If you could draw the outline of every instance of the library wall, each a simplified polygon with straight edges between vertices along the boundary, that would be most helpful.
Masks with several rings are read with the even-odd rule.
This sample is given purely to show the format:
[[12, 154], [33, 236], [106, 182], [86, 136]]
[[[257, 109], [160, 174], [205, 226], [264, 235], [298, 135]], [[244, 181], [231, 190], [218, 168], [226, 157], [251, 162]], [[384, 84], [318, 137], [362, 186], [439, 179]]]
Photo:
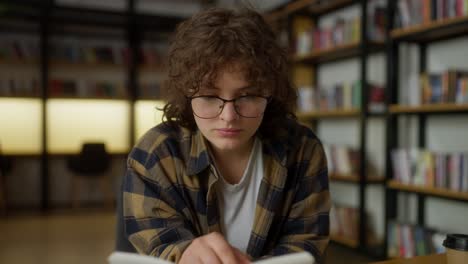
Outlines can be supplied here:
[[[466, 138], [468, 127], [468, 120], [466, 115], [430, 115], [427, 120], [426, 141], [427, 149], [438, 151], [468, 151], [468, 142]], [[444, 232], [465, 232], [468, 227], [464, 220], [468, 215], [466, 204], [437, 198], [428, 197], [426, 201], [426, 225]], [[427, 71], [437, 73], [453, 68], [463, 70], [468, 70], [468, 62], [465, 57], [460, 55], [460, 51], [468, 46], [468, 37], [464, 37], [448, 41], [438, 42], [427, 45]], [[400, 44], [399, 85], [399, 102], [403, 104], [421, 104], [414, 98], [417, 91], [414, 87], [419, 85], [419, 51], [416, 45]], [[359, 134], [358, 121], [334, 119], [319, 122], [317, 130], [319, 136], [325, 144], [347, 145], [351, 147], [358, 147]], [[360, 67], [359, 60], [356, 58], [335, 63], [320, 65], [318, 72], [318, 84], [322, 87], [329, 87], [341, 82], [351, 82], [358, 79]], [[385, 119], [373, 118], [369, 122], [367, 133], [367, 152], [370, 163], [376, 166], [378, 172], [383, 172], [385, 167], [384, 153], [385, 149]], [[366, 188], [367, 198], [367, 210], [371, 215], [371, 225], [376, 228], [377, 236], [382, 237], [384, 230], [384, 191], [382, 187], [372, 186]], [[418, 118], [410, 116], [400, 116], [399, 121], [399, 147], [416, 147], [418, 143]], [[351, 184], [332, 182], [330, 187], [335, 203], [354, 207], [358, 207], [358, 187]], [[386, 65], [385, 54], [372, 55], [368, 61], [367, 74], [367, 81], [385, 85], [386, 75]], [[399, 193], [398, 198], [399, 220], [404, 221], [416, 222], [417, 214], [417, 197], [413, 194]], [[319, 24], [323, 27], [331, 26], [337, 16], [348, 19], [361, 15], [359, 7], [355, 6], [350, 8], [339, 10], [321, 18]]]
[[[357, 119], [329, 119], [320, 121], [317, 130], [317, 134], [325, 144], [343, 145], [358, 149], [359, 147], [359, 120]], [[360, 79], [360, 62], [358, 57], [320, 65], [318, 69], [318, 83], [319, 87], [332, 87], [336, 84], [345, 82], [350, 83]], [[385, 119], [376, 117], [369, 120], [367, 130], [367, 156], [370, 164], [376, 168], [378, 176], [384, 176], [385, 162]], [[377, 185], [368, 185], [366, 188], [366, 210], [369, 214], [369, 224], [376, 234], [378, 239], [383, 240], [385, 227], [384, 224], [385, 207], [384, 196], [384, 187]], [[359, 208], [359, 185], [333, 181], [329, 184], [333, 201], [337, 204], [355, 208]], [[386, 62], [384, 53], [370, 55], [367, 64], [367, 78], [369, 82], [384, 85], [386, 78]], [[323, 17], [319, 20], [320, 26], [326, 27], [333, 24], [335, 19], [339, 16], [346, 20], [350, 20], [361, 15], [359, 6], [354, 6], [331, 13]]]
[[[82, 27], [66, 24], [54, 24], [49, 37], [49, 76], [48, 97], [44, 102], [40, 97], [39, 37], [28, 33], [3, 33], [0, 37], [8, 45], [10, 40], [21, 47], [20, 56], [8, 52], [6, 57], [14, 63], [0, 63], [0, 97], [0, 112], [8, 114], [0, 116], [1, 123], [8, 124], [0, 128], [0, 143], [3, 153], [13, 156], [12, 170], [6, 178], [8, 206], [12, 208], [35, 210], [40, 208], [42, 195], [41, 161], [42, 145], [42, 120], [47, 122], [47, 145], [49, 173], [49, 183], [48, 190], [51, 207], [69, 205], [72, 173], [67, 166], [67, 155], [77, 153], [84, 141], [103, 141], [112, 156], [111, 168], [105, 173], [113, 182], [115, 190], [125, 172], [126, 162], [125, 154], [131, 149], [130, 129], [131, 101], [127, 93], [128, 79], [128, 53], [124, 28]], [[167, 49], [167, 43], [163, 43], [157, 32], [145, 31], [141, 47], [144, 61], [138, 74], [139, 96], [135, 102], [135, 141], [151, 127], [160, 122], [162, 116], [154, 107], [161, 106], [161, 102], [156, 100], [159, 96], [159, 84], [164, 77], [160, 63]], [[86, 1], [62, 0], [57, 4], [108, 9], [117, 11], [126, 9], [126, 1], [104, 1], [100, 2]], [[80, 200], [87, 202], [97, 202], [101, 199], [97, 181], [90, 180], [82, 189]], [[137, 11], [145, 10], [150, 13], [154, 10], [145, 5], [145, 1], [137, 1]], [[179, 1], [173, 5], [166, 3], [166, 9], [185, 9], [180, 7], [183, 2]], [[45, 102], [48, 116], [41, 117], [42, 107]], [[38, 103], [33, 105], [29, 102], [24, 108], [18, 103], [26, 100]], [[22, 96], [37, 96], [37, 98], [20, 98]], [[22, 58], [16, 62], [15, 56]], [[13, 99], [7, 96], [19, 97]]]
[[[468, 152], [468, 115], [441, 115], [439, 116], [429, 116], [427, 120], [426, 141], [427, 149], [437, 151]], [[468, 210], [466, 210], [466, 203], [428, 197], [426, 201], [426, 225], [444, 232], [466, 232], [468, 225], [465, 220], [468, 218]], [[450, 68], [454, 68], [462, 70], [468, 70], [468, 61], [465, 56], [461, 55], [461, 50], [468, 48], [468, 36], [447, 41], [437, 42], [432, 44], [427, 47], [427, 68], [428, 72], [440, 73]], [[409, 100], [406, 91], [413, 90], [407, 87], [413, 86], [418, 84], [419, 69], [418, 64], [419, 55], [417, 46], [411, 45], [400, 45], [400, 82], [399, 101]], [[417, 119], [414, 117], [400, 117], [399, 124], [399, 147], [414, 147], [418, 145], [417, 130]], [[401, 220], [407, 219], [416, 222], [417, 208], [416, 195], [400, 194], [399, 195], [399, 215]]]

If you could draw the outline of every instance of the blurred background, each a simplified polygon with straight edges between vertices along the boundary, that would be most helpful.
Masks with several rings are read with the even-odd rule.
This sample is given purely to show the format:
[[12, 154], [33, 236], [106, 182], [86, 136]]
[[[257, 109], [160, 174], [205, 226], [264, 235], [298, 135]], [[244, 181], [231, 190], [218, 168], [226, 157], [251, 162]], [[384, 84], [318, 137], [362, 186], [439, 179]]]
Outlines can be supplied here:
[[466, 233], [468, 229], [466, 203], [468, 199], [468, 117], [468, 62], [464, 56], [468, 50], [468, 1], [451, 1], [393, 0], [193, 0], [1, 0], [0, 5], [0, 263], [105, 263], [108, 255], [114, 250], [117, 231], [122, 231], [116, 222], [116, 204], [126, 166], [126, 158], [133, 145], [147, 130], [161, 122], [162, 99], [160, 85], [166, 74], [163, 64], [168, 52], [169, 39], [177, 24], [197, 12], [210, 7], [238, 8], [247, 5], [262, 13], [275, 31], [279, 43], [288, 53], [291, 63], [291, 78], [298, 90], [297, 115], [300, 121], [314, 130], [324, 144], [329, 164], [330, 188], [334, 204], [331, 215], [331, 241], [325, 263], [361, 263], [397, 257], [409, 257], [443, 252], [441, 245], [445, 233]]

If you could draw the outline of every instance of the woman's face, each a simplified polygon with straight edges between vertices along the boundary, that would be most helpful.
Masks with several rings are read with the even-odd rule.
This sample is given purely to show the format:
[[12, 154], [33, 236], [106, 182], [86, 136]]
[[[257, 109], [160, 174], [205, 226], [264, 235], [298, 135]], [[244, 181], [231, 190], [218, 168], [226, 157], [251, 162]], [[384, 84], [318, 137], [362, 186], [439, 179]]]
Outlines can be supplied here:
[[[261, 124], [263, 118], [263, 114], [253, 118], [248, 118], [240, 116], [236, 111], [233, 102], [226, 102], [221, 113], [216, 117], [208, 119], [201, 118], [194, 114], [195, 121], [198, 128], [210, 144], [216, 153], [242, 153], [250, 149], [253, 142], [253, 137], [257, 130]], [[236, 67], [226, 67], [219, 72], [216, 79], [214, 80], [213, 87], [201, 87], [196, 96], [205, 95], [217, 96], [224, 99], [229, 100], [234, 99], [240, 96], [249, 95], [259, 95], [254, 86], [252, 88], [245, 78], [243, 72]]]

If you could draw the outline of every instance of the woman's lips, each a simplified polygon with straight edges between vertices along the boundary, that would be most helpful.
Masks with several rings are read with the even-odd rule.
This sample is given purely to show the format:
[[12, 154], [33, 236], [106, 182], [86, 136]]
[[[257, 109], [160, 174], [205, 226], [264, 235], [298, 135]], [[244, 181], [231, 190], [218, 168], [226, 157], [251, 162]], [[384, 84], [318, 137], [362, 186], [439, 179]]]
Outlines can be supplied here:
[[222, 136], [228, 137], [237, 136], [242, 130], [240, 129], [224, 128], [220, 129], [216, 129], [217, 132]]

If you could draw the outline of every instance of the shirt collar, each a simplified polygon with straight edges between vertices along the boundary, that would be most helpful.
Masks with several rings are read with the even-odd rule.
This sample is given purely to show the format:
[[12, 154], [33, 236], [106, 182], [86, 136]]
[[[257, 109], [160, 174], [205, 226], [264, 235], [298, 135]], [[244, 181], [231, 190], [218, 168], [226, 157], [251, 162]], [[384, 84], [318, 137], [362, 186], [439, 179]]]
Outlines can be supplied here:
[[206, 140], [203, 136], [201, 132], [197, 129], [194, 133], [193, 131], [191, 137], [191, 142], [189, 158], [187, 161], [187, 175], [193, 175], [198, 174], [207, 168], [212, 162], [210, 157], [208, 148]]
[[[190, 153], [189, 158], [186, 165], [188, 175], [194, 175], [198, 174], [204, 170], [213, 163], [209, 153], [208, 143], [198, 128], [196, 131], [191, 133], [191, 140]], [[288, 150], [292, 143], [289, 141], [293, 140], [287, 136], [287, 132], [284, 128], [284, 133], [280, 133], [280, 137], [273, 139], [263, 139], [260, 134], [259, 137], [263, 145], [263, 150], [264, 154], [271, 155], [278, 162], [284, 167], [286, 167], [286, 161]]]

